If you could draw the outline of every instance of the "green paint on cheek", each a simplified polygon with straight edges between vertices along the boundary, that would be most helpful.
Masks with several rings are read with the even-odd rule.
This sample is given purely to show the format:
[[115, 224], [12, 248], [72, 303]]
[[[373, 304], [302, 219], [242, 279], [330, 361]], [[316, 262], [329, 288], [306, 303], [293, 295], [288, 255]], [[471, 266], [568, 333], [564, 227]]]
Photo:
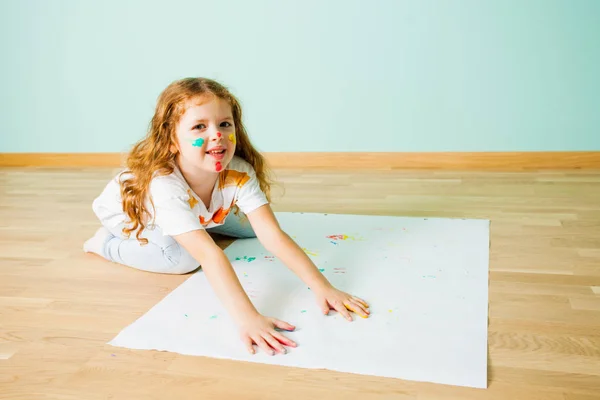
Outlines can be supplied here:
[[203, 143], [204, 143], [204, 139], [203, 138], [199, 138], [192, 142], [192, 146], [197, 147], [202, 147]]

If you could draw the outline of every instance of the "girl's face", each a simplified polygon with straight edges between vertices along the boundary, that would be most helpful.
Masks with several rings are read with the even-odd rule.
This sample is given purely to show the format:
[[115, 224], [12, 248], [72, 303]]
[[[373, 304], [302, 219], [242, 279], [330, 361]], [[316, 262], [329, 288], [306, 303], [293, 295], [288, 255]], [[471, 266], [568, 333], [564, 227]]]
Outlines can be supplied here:
[[219, 172], [227, 167], [233, 157], [235, 150], [235, 127], [230, 105], [226, 101], [214, 96], [192, 100], [187, 103], [185, 112], [180, 119], [176, 129], [177, 149], [171, 148], [179, 153], [179, 162], [188, 167], [213, 172]]

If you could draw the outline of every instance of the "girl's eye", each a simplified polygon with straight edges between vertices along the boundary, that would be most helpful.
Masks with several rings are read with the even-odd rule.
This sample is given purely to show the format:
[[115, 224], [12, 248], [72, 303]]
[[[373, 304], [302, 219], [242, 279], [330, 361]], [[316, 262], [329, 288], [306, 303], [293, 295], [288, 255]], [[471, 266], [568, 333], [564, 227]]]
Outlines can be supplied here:
[[230, 123], [225, 121], [226, 122], [223, 122], [219, 125], [222, 127], [228, 127], [233, 126]]
[[194, 127], [193, 129], [195, 130], [197, 129], [201, 129], [205, 128], [205, 125], [204, 124], [199, 124], [195, 126]]

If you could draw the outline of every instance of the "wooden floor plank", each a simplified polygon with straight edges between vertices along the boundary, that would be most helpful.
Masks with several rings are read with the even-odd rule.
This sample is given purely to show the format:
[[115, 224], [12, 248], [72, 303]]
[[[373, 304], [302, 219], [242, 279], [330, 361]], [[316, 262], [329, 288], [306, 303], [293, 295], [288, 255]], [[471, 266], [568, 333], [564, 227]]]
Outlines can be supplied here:
[[[275, 211], [291, 211], [458, 218], [490, 218], [491, 224], [489, 351], [489, 388], [482, 390], [316, 370], [309, 370], [179, 355], [172, 353], [114, 348], [106, 343], [189, 277], [151, 274], [116, 265], [82, 252], [81, 245], [99, 226], [91, 210], [91, 203], [118, 168], [0, 168], [0, 398], [14, 399], [213, 399], [463, 399], [592, 400], [600, 397], [600, 171], [539, 171], [505, 172], [391, 170], [374, 174], [368, 171], [287, 169], [275, 171], [280, 183], [273, 191]], [[232, 241], [219, 238], [222, 247]]]

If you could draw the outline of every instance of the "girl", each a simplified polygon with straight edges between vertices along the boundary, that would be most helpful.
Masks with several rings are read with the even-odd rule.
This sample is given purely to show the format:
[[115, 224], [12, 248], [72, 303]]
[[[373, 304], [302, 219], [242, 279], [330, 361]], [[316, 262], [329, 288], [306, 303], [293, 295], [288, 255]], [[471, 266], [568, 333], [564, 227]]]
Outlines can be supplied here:
[[270, 186], [264, 159], [251, 143], [242, 122], [242, 111], [238, 100], [223, 86], [212, 80], [200, 78], [187, 78], [172, 83], [161, 93], [146, 137], [134, 146], [127, 159], [127, 169], [111, 180], [93, 204], [93, 209], [103, 225], [84, 245], [84, 251], [95, 253], [110, 261], [143, 270], [160, 273], [184, 274], [194, 270], [200, 265], [216, 293], [239, 328], [241, 337], [249, 352], [253, 354], [255, 344], [271, 355], [286, 352], [284, 345], [295, 347], [295, 343], [275, 329], [292, 330], [296, 328], [286, 322], [259, 314], [244, 291], [226, 255], [208, 233], [218, 233], [238, 238], [257, 237], [261, 244], [297, 274], [312, 290], [325, 315], [332, 308], [351, 321], [350, 310], [366, 318], [369, 313], [367, 302], [338, 290], [330, 284], [300, 247], [281, 229], [270, 207]]

